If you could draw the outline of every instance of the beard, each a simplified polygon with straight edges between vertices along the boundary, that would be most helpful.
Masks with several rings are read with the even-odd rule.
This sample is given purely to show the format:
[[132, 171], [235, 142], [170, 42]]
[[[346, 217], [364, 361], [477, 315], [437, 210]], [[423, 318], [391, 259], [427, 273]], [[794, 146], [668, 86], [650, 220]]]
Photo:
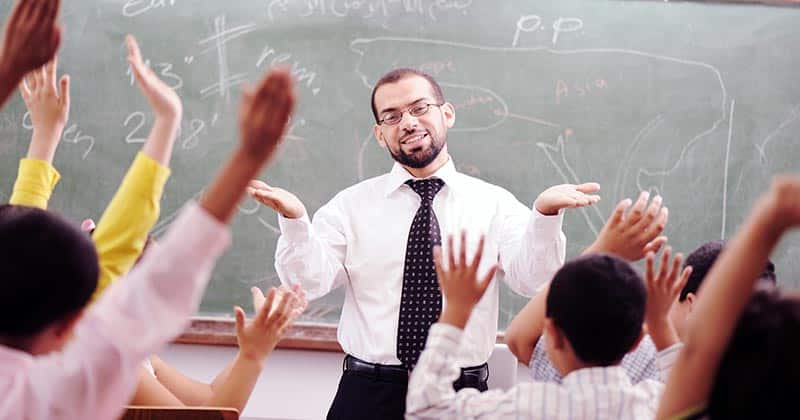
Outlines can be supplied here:
[[404, 166], [417, 169], [426, 167], [436, 159], [442, 150], [446, 141], [443, 137], [440, 141], [429, 132], [427, 132], [430, 139], [430, 145], [421, 149], [415, 149], [410, 153], [404, 152], [401, 145], [398, 149], [397, 153], [393, 152], [390, 147], [387, 149], [394, 160]]

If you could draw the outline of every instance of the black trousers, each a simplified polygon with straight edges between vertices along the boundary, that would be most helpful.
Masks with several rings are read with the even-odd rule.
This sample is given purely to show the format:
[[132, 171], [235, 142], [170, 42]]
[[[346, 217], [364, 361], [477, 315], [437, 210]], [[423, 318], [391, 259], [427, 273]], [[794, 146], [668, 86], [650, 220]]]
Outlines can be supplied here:
[[[346, 370], [342, 375], [335, 397], [327, 415], [327, 420], [359, 420], [376, 419], [385, 420], [404, 419], [408, 382], [387, 381], [360, 373]], [[482, 392], [489, 389], [484, 381], [475, 387]], [[463, 388], [457, 384], [453, 384], [456, 391]]]

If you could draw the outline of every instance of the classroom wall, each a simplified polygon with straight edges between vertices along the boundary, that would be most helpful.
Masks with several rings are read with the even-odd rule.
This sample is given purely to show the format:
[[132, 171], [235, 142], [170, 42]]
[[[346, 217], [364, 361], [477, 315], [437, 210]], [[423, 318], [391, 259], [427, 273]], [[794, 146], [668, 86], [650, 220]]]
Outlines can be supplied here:
[[[331, 352], [288, 350], [277, 349], [268, 358], [261, 376], [246, 408], [242, 415], [242, 419], [323, 419], [335, 393], [341, 373], [343, 354]], [[236, 347], [180, 344], [172, 344], [158, 354], [166, 361], [187, 375], [199, 380], [210, 381], [235, 356]], [[523, 366], [518, 373], [518, 366], [513, 356], [505, 345], [496, 345], [490, 362], [490, 372], [489, 387], [506, 389], [516, 382], [517, 378], [523, 379], [528, 376]]]

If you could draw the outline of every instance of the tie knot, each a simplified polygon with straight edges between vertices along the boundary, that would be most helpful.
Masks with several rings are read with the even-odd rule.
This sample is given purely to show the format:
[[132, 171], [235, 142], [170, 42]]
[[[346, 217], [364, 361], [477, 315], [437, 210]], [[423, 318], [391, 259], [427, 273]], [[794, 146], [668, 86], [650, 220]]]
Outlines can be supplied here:
[[444, 180], [437, 178], [427, 178], [429, 179], [415, 180], [409, 180], [405, 182], [419, 195], [424, 203], [431, 203], [436, 195], [444, 185]]

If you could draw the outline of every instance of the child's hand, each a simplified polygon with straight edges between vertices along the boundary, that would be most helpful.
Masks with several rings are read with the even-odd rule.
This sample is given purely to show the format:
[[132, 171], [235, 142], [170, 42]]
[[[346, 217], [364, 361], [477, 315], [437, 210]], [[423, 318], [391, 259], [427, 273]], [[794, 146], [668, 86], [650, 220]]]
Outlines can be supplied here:
[[252, 360], [261, 361], [272, 351], [280, 340], [285, 330], [299, 314], [298, 308], [304, 307], [300, 297], [292, 291], [284, 291], [281, 298], [276, 288], [271, 288], [268, 293], [262, 305], [253, 320], [247, 323], [244, 311], [239, 306], [235, 307], [237, 341], [239, 345], [241, 355]]
[[153, 71], [144, 64], [138, 44], [136, 40], [133, 36], [129, 35], [126, 38], [126, 44], [128, 52], [127, 59], [130, 65], [138, 86], [147, 99], [156, 114], [156, 118], [161, 118], [172, 121], [181, 119], [182, 115], [182, 104], [180, 99], [176, 92], [159, 79]]
[[34, 133], [47, 134], [48, 139], [57, 143], [69, 118], [70, 103], [69, 84], [69, 75], [62, 76], [57, 82], [57, 61], [55, 58], [44, 66], [28, 73], [18, 88], [31, 117]]
[[24, 75], [43, 66], [55, 56], [61, 39], [61, 29], [56, 22], [60, 4], [60, 0], [19, 0], [14, 8], [6, 24], [0, 61], [0, 72], [15, 86]]
[[242, 147], [246, 154], [260, 160], [268, 160], [274, 153], [282, 140], [295, 105], [295, 96], [291, 77], [287, 69], [275, 69], [270, 71], [257, 88], [243, 90], [240, 108], [239, 119]]
[[[308, 303], [305, 292], [300, 285], [293, 285], [290, 290], [287, 286], [281, 286], [275, 290], [277, 294], [276, 299], [280, 300], [282, 296], [291, 291], [298, 298], [298, 302], [292, 314], [296, 317], [303, 313], [307, 307]], [[251, 292], [253, 299], [253, 304], [255, 312], [259, 312], [265, 303], [266, 299], [262, 291], [257, 287], [252, 287]]]
[[[617, 206], [595, 241], [584, 253], [597, 253], [602, 252], [614, 254], [629, 261], [636, 261], [641, 259], [649, 252], [657, 252], [667, 241], [666, 236], [659, 236], [665, 228], [668, 218], [668, 209], [662, 206], [662, 197], [656, 196], [647, 207], [649, 193], [642, 192], [635, 204], [631, 208], [631, 200], [627, 199], [620, 202]], [[625, 212], [630, 206], [630, 210], [626, 216]]]
[[671, 247], [667, 247], [662, 254], [658, 273], [655, 272], [654, 265], [655, 256], [653, 252], [649, 252], [646, 257], [645, 281], [647, 292], [646, 315], [646, 324], [651, 337], [659, 350], [666, 348], [678, 341], [674, 327], [670, 321], [668, 314], [672, 305], [676, 302], [692, 271], [692, 267], [686, 267], [681, 271], [683, 255], [677, 254], [670, 264]]
[[773, 180], [769, 191], [759, 204], [763, 209], [763, 213], [766, 218], [767, 223], [775, 228], [772, 233], [778, 235], [782, 234], [786, 230], [800, 225], [800, 178], [796, 176], [790, 176], [776, 176]]
[[439, 284], [445, 299], [445, 305], [440, 321], [463, 329], [465, 326], [474, 307], [480, 300], [494, 277], [497, 268], [495, 264], [482, 279], [478, 281], [477, 272], [483, 251], [485, 238], [481, 236], [477, 250], [471, 261], [467, 264], [466, 249], [466, 233], [462, 231], [459, 257], [457, 261], [454, 255], [455, 251], [452, 235], [448, 237], [449, 263], [447, 267], [443, 265], [440, 246], [434, 247], [434, 260]]

